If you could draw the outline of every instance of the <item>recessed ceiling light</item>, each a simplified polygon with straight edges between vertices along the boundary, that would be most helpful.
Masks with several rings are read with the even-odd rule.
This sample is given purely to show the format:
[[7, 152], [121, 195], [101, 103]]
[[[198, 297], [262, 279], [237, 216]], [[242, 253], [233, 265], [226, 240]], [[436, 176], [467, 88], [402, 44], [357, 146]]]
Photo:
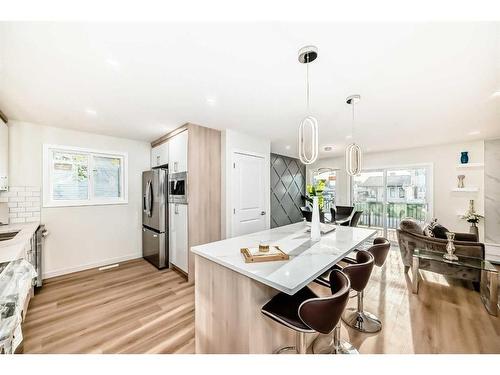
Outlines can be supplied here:
[[492, 94], [492, 97], [500, 97], [500, 90], [498, 90]]
[[476, 131], [472, 131], [467, 134], [472, 136], [475, 135], [479, 135], [480, 133], [480, 131], [478, 130], [474, 130]]
[[352, 139], [352, 135], [348, 135], [344, 138], [348, 139]]
[[290, 145], [286, 145], [285, 148], [286, 150], [290, 150], [291, 146]]
[[88, 109], [85, 110], [86, 114], [93, 116], [97, 115], [97, 114], [96, 110], [88, 108]]
[[208, 105], [213, 106], [216, 104], [216, 98], [214, 97], [207, 97], [206, 100]]
[[325, 145], [327, 146], [323, 146], [323, 151], [328, 152], [332, 152], [334, 150], [334, 146], [330, 145]]
[[120, 64], [115, 60], [111, 58], [107, 58], [109, 59], [106, 59], [106, 63], [112, 67], [115, 68], [119, 68]]

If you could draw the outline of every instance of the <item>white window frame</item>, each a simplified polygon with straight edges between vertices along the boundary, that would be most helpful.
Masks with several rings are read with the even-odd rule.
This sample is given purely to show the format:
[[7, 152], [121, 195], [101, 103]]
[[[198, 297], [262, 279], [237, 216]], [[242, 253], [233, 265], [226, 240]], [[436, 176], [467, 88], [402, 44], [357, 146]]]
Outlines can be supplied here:
[[[80, 206], [113, 205], [128, 204], [128, 154], [123, 152], [107, 151], [68, 146], [44, 144], [43, 147], [43, 208], [58, 207]], [[52, 194], [52, 157], [54, 151], [84, 154], [88, 155], [89, 164], [88, 177], [89, 184], [88, 199], [84, 200], [54, 200]], [[100, 156], [104, 157], [117, 158], [121, 160], [122, 171], [121, 176], [121, 196], [118, 198], [95, 198], [93, 189], [94, 185], [93, 181], [94, 177], [94, 156]]]
[[[362, 172], [383, 171], [384, 177], [387, 170], [392, 169], [420, 168], [425, 168], [428, 172], [426, 176], [426, 193], [428, 198], [427, 202], [428, 206], [427, 212], [428, 216], [427, 220], [430, 220], [434, 215], [434, 162], [425, 162], [423, 163], [407, 164], [385, 165], [378, 167], [374, 167], [363, 169]], [[349, 201], [351, 205], [354, 205], [353, 178], [350, 176], [348, 176], [349, 191]], [[386, 185], [385, 178], [384, 179], [384, 186]], [[384, 200], [387, 201], [387, 197], [384, 197]], [[385, 188], [383, 193], [386, 194]]]

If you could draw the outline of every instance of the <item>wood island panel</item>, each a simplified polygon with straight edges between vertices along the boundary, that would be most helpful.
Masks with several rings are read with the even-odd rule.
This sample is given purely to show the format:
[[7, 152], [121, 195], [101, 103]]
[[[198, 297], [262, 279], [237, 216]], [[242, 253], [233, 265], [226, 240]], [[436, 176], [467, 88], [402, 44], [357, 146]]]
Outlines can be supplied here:
[[220, 354], [235, 353], [273, 353], [277, 348], [294, 344], [295, 336], [293, 331], [261, 315], [260, 308], [276, 294], [276, 290], [195, 254], [195, 270], [196, 274], [195, 295], [195, 343], [196, 353], [216, 353]]

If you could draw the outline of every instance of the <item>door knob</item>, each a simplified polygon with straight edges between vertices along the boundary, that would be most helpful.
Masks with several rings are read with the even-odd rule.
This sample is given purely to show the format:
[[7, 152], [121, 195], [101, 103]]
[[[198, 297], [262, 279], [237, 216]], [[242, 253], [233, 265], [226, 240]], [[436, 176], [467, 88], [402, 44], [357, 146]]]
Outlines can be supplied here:
[[267, 215], [266, 214], [266, 212], [265, 211], [261, 211], [261, 216]]

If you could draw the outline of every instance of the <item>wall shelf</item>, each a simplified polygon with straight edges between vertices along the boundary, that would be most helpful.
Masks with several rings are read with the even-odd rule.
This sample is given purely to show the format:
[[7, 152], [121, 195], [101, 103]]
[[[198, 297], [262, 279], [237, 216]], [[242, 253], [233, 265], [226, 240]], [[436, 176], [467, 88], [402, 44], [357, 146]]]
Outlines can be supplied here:
[[484, 163], [469, 163], [465, 164], [457, 164], [456, 168], [459, 169], [469, 169], [478, 168], [476, 169], [482, 168], [484, 167]]
[[455, 192], [478, 192], [479, 190], [479, 188], [477, 187], [467, 187], [463, 188], [453, 188], [452, 191]]

